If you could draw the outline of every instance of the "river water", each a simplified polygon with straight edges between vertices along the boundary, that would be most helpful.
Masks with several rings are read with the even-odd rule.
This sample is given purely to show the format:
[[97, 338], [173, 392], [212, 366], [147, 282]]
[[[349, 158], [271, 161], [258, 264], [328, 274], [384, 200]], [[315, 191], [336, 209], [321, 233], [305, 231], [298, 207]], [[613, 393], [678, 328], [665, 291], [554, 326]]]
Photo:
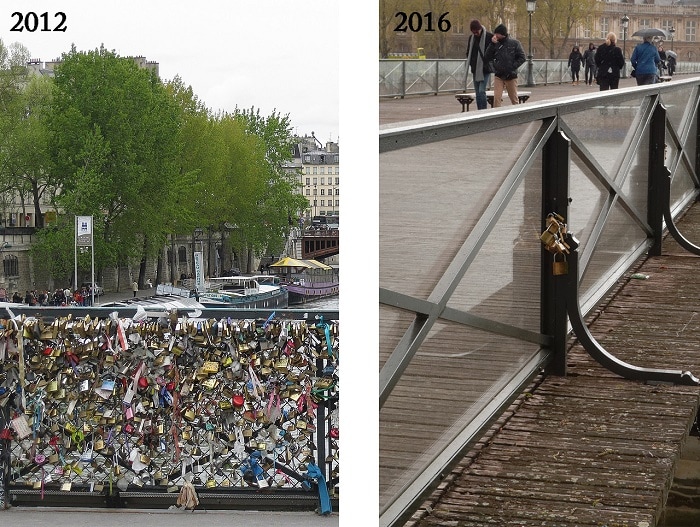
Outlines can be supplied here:
[[339, 310], [339, 295], [334, 295], [334, 296], [322, 298], [304, 303], [305, 304], [293, 304], [288, 307], [291, 309], [299, 309], [322, 310]]

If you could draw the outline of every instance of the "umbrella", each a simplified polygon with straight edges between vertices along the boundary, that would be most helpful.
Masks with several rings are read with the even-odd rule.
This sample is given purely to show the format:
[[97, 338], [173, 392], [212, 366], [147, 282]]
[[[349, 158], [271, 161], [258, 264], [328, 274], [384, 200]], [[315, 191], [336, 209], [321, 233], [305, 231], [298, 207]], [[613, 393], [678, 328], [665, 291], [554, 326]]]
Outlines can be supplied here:
[[673, 59], [677, 59], [677, 54], [675, 51], [669, 50], [667, 52], [666, 50], [666, 55], [675, 58]]
[[313, 266], [303, 261], [288, 257], [285, 257], [280, 260], [270, 265], [270, 267], [278, 267], [289, 268], [294, 267], [305, 268], [309, 268], [313, 267]]
[[665, 38], [669, 38], [669, 34], [664, 30], [657, 28], [645, 28], [639, 30], [632, 34], [632, 36], [638, 36], [643, 38], [646, 37], [655, 37], [657, 36]]

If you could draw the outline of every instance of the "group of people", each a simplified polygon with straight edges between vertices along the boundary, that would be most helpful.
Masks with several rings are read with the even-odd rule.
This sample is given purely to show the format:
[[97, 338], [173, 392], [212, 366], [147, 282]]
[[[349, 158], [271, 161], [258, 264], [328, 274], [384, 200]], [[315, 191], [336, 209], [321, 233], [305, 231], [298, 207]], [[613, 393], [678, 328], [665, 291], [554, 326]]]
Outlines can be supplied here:
[[[493, 107], [501, 107], [504, 89], [512, 104], [518, 104], [517, 81], [519, 67], [527, 60], [522, 44], [517, 40], [509, 35], [505, 25], [499, 24], [492, 33], [487, 31], [477, 19], [470, 21], [470, 36], [467, 43], [467, 56], [469, 68], [472, 73], [477, 109], [487, 109], [486, 89], [493, 73]], [[568, 60], [567, 67], [571, 69], [572, 84], [578, 85], [581, 66], [585, 71], [585, 84], [593, 86], [594, 81], [603, 90], [617, 89], [625, 62], [622, 50], [617, 45], [617, 38], [614, 32], [609, 32], [604, 43], [597, 47], [591, 42], [585, 52], [581, 53], [578, 46], [574, 46]], [[635, 47], [630, 59], [637, 85], [651, 84], [657, 82], [660, 70], [667, 68], [670, 76], [675, 72], [675, 56], [666, 56], [662, 46], [656, 47], [653, 42], [653, 37], [645, 37], [643, 42]]]
[[27, 290], [23, 297], [17, 290], [12, 297], [12, 302], [26, 304], [32, 306], [66, 306], [70, 305], [77, 306], [91, 306], [92, 298], [91, 292], [87, 287], [83, 287], [72, 292], [70, 288], [63, 289], [59, 288], [52, 293], [48, 291]]
[[569, 55], [567, 67], [571, 69], [572, 85], [578, 85], [580, 80], [580, 74], [581, 66], [584, 65], [584, 80], [586, 85], [593, 85], [596, 75], [597, 66], [595, 61], [596, 49], [594, 44], [590, 42], [588, 49], [582, 54], [578, 46], [574, 46], [570, 55]]
[[[606, 41], [597, 48], [591, 42], [585, 53], [581, 54], [578, 46], [574, 46], [568, 60], [568, 66], [571, 70], [572, 84], [578, 84], [581, 65], [585, 64], [585, 81], [587, 85], [592, 85], [594, 78], [600, 86], [600, 90], [617, 89], [625, 61], [622, 50], [617, 45], [617, 36], [612, 32], [607, 35]], [[637, 85], [655, 84], [663, 70], [667, 70], [669, 75], [673, 75], [675, 71], [676, 59], [674, 54], [666, 54], [662, 46], [656, 47], [651, 36], [645, 36], [643, 42], [634, 47], [630, 60]]]

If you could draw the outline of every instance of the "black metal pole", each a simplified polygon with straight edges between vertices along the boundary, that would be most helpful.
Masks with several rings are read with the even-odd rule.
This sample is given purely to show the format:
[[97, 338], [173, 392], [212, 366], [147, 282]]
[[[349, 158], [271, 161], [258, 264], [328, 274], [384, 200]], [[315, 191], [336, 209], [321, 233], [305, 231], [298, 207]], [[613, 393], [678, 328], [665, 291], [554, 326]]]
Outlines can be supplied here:
[[[541, 259], [541, 330], [543, 334], [552, 336], [553, 340], [551, 348], [555, 354], [550, 367], [553, 375], [566, 376], [566, 351], [568, 327], [566, 308], [566, 286], [562, 276], [553, 276], [552, 254], [543, 249]], [[542, 172], [542, 228], [545, 229], [545, 219], [549, 213], [557, 213], [566, 219], [568, 215], [570, 141], [562, 132], [551, 135], [543, 151]]]
[[533, 13], [531, 10], [529, 13], [529, 37], [528, 58], [527, 87], [532, 87], [535, 85], [534, 80], [533, 66], [532, 39], [532, 17]]

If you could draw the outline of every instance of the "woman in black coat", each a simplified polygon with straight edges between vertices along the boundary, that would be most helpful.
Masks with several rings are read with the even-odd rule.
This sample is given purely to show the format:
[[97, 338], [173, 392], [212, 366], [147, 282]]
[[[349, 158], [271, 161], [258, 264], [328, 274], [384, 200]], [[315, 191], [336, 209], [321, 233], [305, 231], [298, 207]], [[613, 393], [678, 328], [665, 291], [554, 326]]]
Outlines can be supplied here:
[[616, 46], [616, 34], [611, 32], [607, 36], [606, 42], [598, 47], [595, 57], [597, 69], [597, 79], [601, 91], [612, 89], [616, 89], [619, 87], [620, 73], [625, 64], [625, 60], [620, 48]]
[[578, 46], [574, 46], [569, 56], [568, 63], [568, 67], [571, 68], [572, 81], [572, 85], [579, 85], [579, 74], [583, 57], [580, 51]]

